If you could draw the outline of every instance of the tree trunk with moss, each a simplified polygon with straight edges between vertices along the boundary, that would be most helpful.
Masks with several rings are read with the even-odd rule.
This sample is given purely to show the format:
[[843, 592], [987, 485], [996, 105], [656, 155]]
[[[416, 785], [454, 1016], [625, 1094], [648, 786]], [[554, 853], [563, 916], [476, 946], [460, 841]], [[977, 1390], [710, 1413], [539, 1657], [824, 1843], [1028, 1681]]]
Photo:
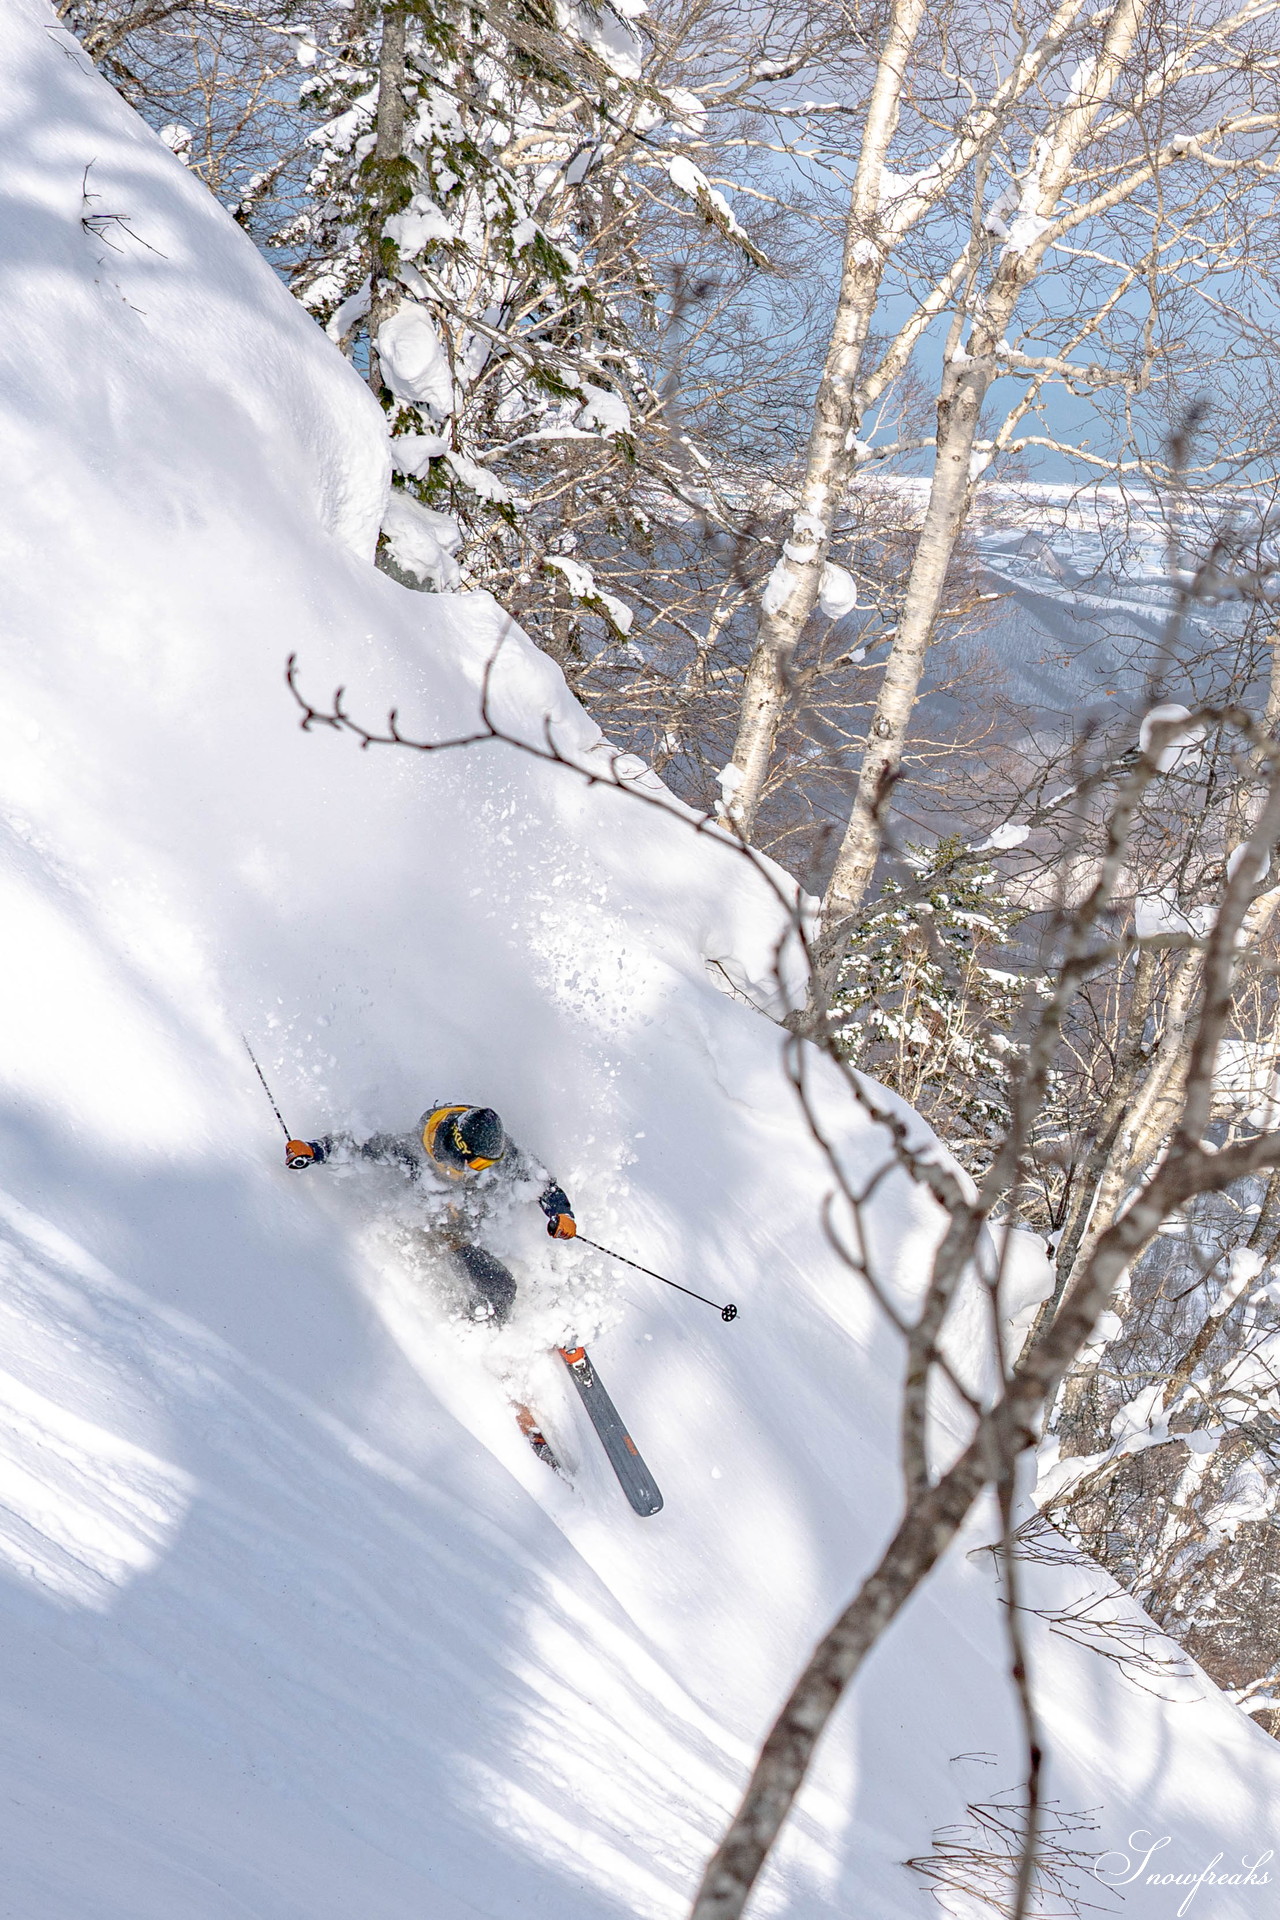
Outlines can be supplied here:
[[369, 356], [368, 384], [379, 398], [384, 387], [377, 346], [379, 328], [395, 312], [403, 296], [396, 270], [399, 261], [398, 248], [384, 233], [386, 218], [406, 204], [411, 194], [411, 166], [403, 153], [406, 15], [401, 5], [383, 7], [379, 69], [375, 148], [365, 163], [371, 188], [368, 238], [370, 261], [370, 300], [368, 320]]

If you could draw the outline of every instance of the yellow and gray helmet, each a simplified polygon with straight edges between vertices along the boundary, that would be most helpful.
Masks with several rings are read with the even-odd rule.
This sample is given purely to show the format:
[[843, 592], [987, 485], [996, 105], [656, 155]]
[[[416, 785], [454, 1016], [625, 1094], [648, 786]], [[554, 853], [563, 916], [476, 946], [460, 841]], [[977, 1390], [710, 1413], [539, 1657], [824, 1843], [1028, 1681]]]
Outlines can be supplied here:
[[455, 1170], [480, 1171], [492, 1165], [505, 1155], [509, 1144], [499, 1114], [486, 1107], [449, 1106], [435, 1109], [423, 1116], [422, 1127], [423, 1145], [431, 1158]]

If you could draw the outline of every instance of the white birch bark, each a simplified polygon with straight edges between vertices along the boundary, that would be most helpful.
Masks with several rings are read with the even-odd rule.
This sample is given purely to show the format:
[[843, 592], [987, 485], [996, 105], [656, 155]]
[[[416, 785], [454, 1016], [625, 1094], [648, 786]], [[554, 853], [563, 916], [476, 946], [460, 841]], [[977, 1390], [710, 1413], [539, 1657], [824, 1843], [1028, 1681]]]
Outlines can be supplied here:
[[859, 384], [860, 368], [887, 261], [908, 232], [940, 201], [999, 130], [1012, 107], [1026, 94], [1081, 12], [1084, 0], [1061, 0], [1040, 38], [1025, 48], [987, 100], [964, 117], [947, 147], [933, 164], [886, 195], [886, 162], [902, 107], [912, 54], [925, 16], [925, 0], [894, 0], [869, 102], [847, 222], [839, 297], [824, 369], [815, 400], [805, 473], [789, 534], [763, 594], [756, 643], [748, 669], [732, 765], [737, 775], [726, 809], [740, 833], [749, 837], [764, 790], [777, 731], [786, 707], [792, 656], [817, 602], [835, 514], [843, 503], [856, 462], [858, 433], [867, 410], [904, 365], [930, 322], [950, 299], [968, 267], [967, 253], [906, 322], [872, 374]]
[[769, 579], [762, 602], [757, 639], [748, 670], [732, 764], [740, 776], [727, 805], [730, 816], [743, 835], [748, 837], [765, 787], [774, 742], [787, 698], [790, 659], [816, 602], [833, 512], [844, 496], [853, 466], [858, 419], [855, 385], [888, 254], [879, 211], [885, 160], [898, 120], [907, 65], [924, 16], [926, 0], [895, 0], [871, 95], [846, 229], [839, 298], [825, 365], [815, 402], [805, 475], [789, 537]]
[[824, 903], [822, 941], [828, 974], [834, 966], [844, 928], [870, 883], [881, 843], [881, 807], [901, 766], [906, 738], [949, 568], [968, 507], [975, 441], [983, 402], [998, 369], [996, 357], [1020, 297], [1034, 279], [1053, 237], [1051, 224], [1074, 161], [1114, 87], [1146, 10], [1146, 0], [1121, 0], [1113, 12], [1098, 61], [1082, 69], [1051, 130], [1038, 142], [1020, 211], [1028, 244], [1006, 243], [991, 286], [974, 317], [969, 343], [946, 364], [939, 401], [936, 459], [924, 521], [906, 590], [902, 614], [879, 694], [850, 819]]

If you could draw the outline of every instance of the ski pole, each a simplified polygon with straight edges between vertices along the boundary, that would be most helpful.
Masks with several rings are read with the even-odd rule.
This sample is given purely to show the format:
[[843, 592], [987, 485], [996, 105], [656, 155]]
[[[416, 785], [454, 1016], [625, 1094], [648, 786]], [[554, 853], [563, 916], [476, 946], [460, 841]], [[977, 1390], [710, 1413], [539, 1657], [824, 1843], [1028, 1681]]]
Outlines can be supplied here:
[[737, 1317], [738, 1308], [732, 1303], [722, 1306], [646, 1267], [591, 1240], [578, 1232], [575, 1237], [579, 1242], [611, 1258], [629, 1266], [693, 1298], [716, 1308], [724, 1321], [730, 1322]]
[[[268, 1100], [285, 1136], [287, 1145], [292, 1144], [293, 1136], [287, 1126], [255, 1055], [246, 1036], [242, 1033], [241, 1038]], [[309, 1161], [300, 1157], [295, 1160], [292, 1156], [289, 1161], [290, 1167], [305, 1167]]]

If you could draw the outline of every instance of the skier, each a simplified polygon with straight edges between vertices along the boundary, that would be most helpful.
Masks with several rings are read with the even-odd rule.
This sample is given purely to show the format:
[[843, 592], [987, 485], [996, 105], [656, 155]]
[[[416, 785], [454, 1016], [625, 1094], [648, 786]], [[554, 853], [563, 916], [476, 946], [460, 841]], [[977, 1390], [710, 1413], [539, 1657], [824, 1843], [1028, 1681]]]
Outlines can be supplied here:
[[472, 1318], [501, 1324], [509, 1315], [517, 1288], [512, 1274], [475, 1239], [485, 1219], [534, 1192], [548, 1221], [547, 1233], [558, 1239], [574, 1238], [577, 1228], [569, 1197], [538, 1162], [508, 1139], [499, 1115], [491, 1108], [439, 1102], [422, 1115], [417, 1131], [407, 1135], [376, 1134], [362, 1143], [345, 1133], [330, 1134], [313, 1141], [289, 1140], [286, 1147], [287, 1166], [298, 1171], [320, 1163], [343, 1164], [357, 1158], [395, 1168], [422, 1193], [431, 1211], [440, 1213], [440, 1223], [434, 1230], [472, 1291]]

